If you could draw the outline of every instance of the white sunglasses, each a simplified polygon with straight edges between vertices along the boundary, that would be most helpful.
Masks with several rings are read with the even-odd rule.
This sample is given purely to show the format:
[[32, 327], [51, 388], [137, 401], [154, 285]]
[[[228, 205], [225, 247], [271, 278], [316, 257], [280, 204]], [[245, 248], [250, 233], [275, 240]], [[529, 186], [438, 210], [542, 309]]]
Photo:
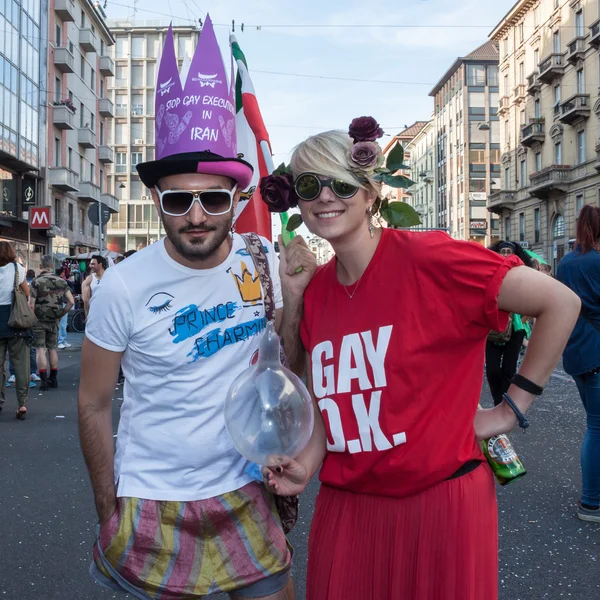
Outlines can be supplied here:
[[237, 188], [237, 183], [232, 190], [222, 189], [194, 190], [170, 190], [160, 191], [156, 185], [155, 189], [160, 199], [160, 205], [163, 212], [168, 215], [173, 216], [185, 216], [191, 209], [196, 200], [206, 214], [212, 216], [218, 216], [228, 213], [232, 208], [234, 195]]

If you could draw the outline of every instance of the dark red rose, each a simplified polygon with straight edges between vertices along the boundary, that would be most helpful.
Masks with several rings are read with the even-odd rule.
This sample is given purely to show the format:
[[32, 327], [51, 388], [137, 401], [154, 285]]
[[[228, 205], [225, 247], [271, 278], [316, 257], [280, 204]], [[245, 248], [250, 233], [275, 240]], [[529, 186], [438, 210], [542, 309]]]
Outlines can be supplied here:
[[354, 118], [349, 128], [349, 136], [356, 142], [374, 141], [382, 137], [384, 133], [382, 129], [374, 118], [363, 116], [364, 117]]
[[279, 213], [288, 211], [291, 208], [297, 206], [297, 197], [295, 192], [293, 178], [291, 174], [287, 173], [282, 175], [270, 175], [261, 179], [260, 184], [260, 192], [263, 200], [267, 205], [270, 212]]

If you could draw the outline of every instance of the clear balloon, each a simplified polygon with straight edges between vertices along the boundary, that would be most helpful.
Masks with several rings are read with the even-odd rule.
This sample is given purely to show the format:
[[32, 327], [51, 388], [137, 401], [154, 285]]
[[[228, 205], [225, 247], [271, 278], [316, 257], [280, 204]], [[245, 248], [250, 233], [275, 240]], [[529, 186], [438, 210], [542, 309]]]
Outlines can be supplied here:
[[310, 394], [300, 378], [282, 365], [280, 358], [280, 341], [272, 322], [269, 322], [259, 345], [259, 356], [257, 364], [251, 367], [238, 376], [229, 389], [225, 403], [225, 424], [235, 446], [240, 453], [249, 460], [260, 465], [273, 466], [285, 464], [297, 456], [306, 446], [312, 434], [314, 423], [314, 414]]

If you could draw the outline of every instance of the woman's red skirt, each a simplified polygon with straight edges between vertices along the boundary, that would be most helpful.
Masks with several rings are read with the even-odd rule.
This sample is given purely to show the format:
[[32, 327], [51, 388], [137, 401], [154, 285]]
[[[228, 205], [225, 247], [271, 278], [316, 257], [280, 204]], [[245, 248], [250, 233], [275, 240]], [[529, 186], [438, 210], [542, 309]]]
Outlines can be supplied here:
[[323, 485], [318, 496], [310, 533], [307, 584], [307, 600], [498, 600], [498, 525], [494, 477], [487, 463], [483, 464], [468, 474], [439, 484], [417, 495], [405, 498], [395, 498], [358, 494]]

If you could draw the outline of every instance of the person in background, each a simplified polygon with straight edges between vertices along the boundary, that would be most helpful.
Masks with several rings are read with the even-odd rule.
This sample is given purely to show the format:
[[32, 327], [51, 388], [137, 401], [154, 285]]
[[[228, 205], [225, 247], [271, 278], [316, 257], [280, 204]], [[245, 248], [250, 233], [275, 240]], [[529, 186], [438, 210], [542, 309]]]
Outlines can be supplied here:
[[544, 274], [552, 277], [552, 266], [546, 263], [542, 263], [540, 266], [540, 271]]
[[[68, 315], [67, 311], [61, 319], [59, 323], [58, 342], [58, 349], [65, 349], [71, 347], [71, 344], [67, 342], [67, 335]], [[61, 266], [56, 271], [56, 275], [66, 281], [72, 294], [72, 288], [67, 279], [66, 274], [65, 268]]]
[[[5, 241], [0, 241], [0, 364], [4, 365], [7, 350], [15, 371], [17, 397], [19, 406], [16, 417], [21, 420], [25, 419], [27, 412], [27, 400], [30, 377], [29, 348], [24, 331], [11, 328], [8, 324], [12, 307], [15, 281], [15, 268], [18, 275], [18, 284], [26, 295], [30, 295], [29, 286], [26, 280], [26, 273], [24, 268], [16, 262], [16, 254], [12, 245]], [[5, 387], [4, 382], [0, 387], [0, 412], [5, 400]]]
[[530, 266], [535, 269], [535, 270], [540, 271], [541, 264], [539, 260], [535, 258], [531, 258], [530, 261]]
[[[71, 308], [74, 304], [74, 300], [68, 284], [64, 280], [53, 273], [54, 262], [52, 256], [42, 256], [40, 265], [41, 269], [40, 276], [33, 280], [31, 290], [30, 305], [39, 321], [33, 326], [34, 340], [33, 345], [37, 350], [36, 357], [42, 384], [40, 389], [44, 391], [50, 388], [57, 388], [58, 358], [58, 329], [60, 320]], [[48, 351], [50, 366], [50, 375], [47, 374], [47, 367], [46, 350]]]
[[[503, 402], [503, 396], [509, 389], [512, 379], [517, 372], [518, 362], [522, 347], [531, 334], [531, 328], [528, 319], [513, 312], [509, 324], [510, 338], [500, 341], [497, 335], [491, 333], [486, 344], [486, 374], [495, 407]], [[491, 250], [506, 257], [516, 256], [526, 265], [533, 268], [532, 260], [519, 244], [508, 241], [500, 241], [490, 247]]]
[[84, 309], [86, 317], [87, 317], [89, 310], [89, 303], [94, 292], [97, 288], [108, 266], [106, 259], [99, 255], [94, 255], [90, 262], [90, 274], [85, 279], [82, 285], [82, 297], [84, 304]]
[[600, 300], [600, 209], [591, 205], [586, 205], [582, 209], [577, 220], [575, 249], [564, 257], [560, 262], [557, 269], [557, 279], [576, 293], [582, 302], [580, 316], [568, 342], [563, 357], [563, 365], [566, 372], [575, 380], [586, 414], [586, 429], [581, 450], [582, 493], [577, 512], [578, 518], [585, 521], [600, 522]]

